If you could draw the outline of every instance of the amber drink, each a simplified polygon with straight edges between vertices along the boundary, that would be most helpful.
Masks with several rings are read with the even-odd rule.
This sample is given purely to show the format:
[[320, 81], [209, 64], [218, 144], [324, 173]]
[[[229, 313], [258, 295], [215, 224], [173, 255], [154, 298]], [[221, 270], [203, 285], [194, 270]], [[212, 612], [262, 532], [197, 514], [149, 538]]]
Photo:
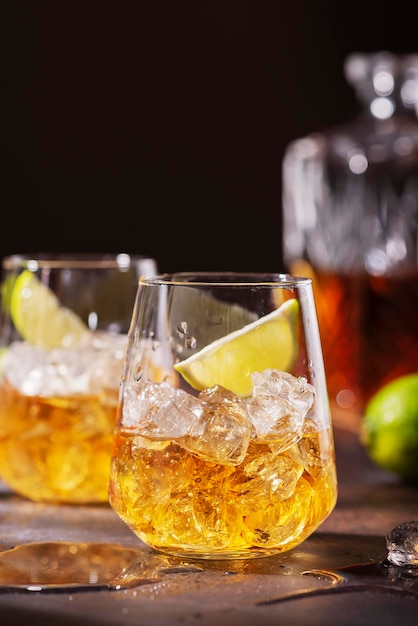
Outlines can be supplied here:
[[[394, 379], [417, 371], [418, 339], [418, 274], [371, 276], [366, 273], [345, 275], [320, 270], [315, 272], [304, 263], [305, 274], [314, 276], [318, 318], [321, 331], [324, 359], [327, 376], [327, 385], [333, 412], [337, 421], [350, 430], [357, 430], [365, 406], [378, 389]], [[302, 267], [300, 263], [293, 266]]]
[[[117, 395], [122, 368], [122, 361], [127, 337], [116, 338], [111, 335], [105, 339], [108, 343], [106, 356], [100, 365], [108, 368], [108, 387], [98, 388], [97, 381], [90, 390], [78, 391], [76, 382], [83, 386], [82, 376], [87, 377], [89, 373], [85, 370], [77, 377], [66, 364], [69, 356], [77, 360], [77, 367], [80, 367], [80, 352], [67, 350], [55, 353], [47, 365], [39, 365], [39, 369], [34, 369], [31, 362], [30, 373], [24, 364], [31, 358], [36, 359], [39, 355], [33, 353], [33, 347], [23, 343], [13, 344], [4, 359], [2, 382], [0, 386], [0, 477], [19, 494], [28, 496], [33, 500], [47, 502], [106, 502], [113, 430], [115, 422]], [[29, 384], [28, 379], [35, 372], [48, 377], [48, 386]], [[63, 389], [62, 372], [66, 367], [72, 383]], [[99, 347], [95, 347], [90, 354], [93, 364], [98, 357]], [[80, 348], [86, 356], [89, 351], [84, 344]], [[51, 380], [55, 376], [58, 383], [55, 389]], [[104, 341], [103, 336], [100, 341], [96, 338], [96, 344]]]
[[110, 505], [141, 539], [156, 550], [178, 556], [212, 559], [263, 557], [291, 549], [308, 537], [326, 518], [335, 506], [337, 490], [333, 441], [320, 343], [310, 280], [299, 281], [283, 275], [199, 274], [168, 275], [140, 281], [125, 364], [112, 459], [109, 492]]

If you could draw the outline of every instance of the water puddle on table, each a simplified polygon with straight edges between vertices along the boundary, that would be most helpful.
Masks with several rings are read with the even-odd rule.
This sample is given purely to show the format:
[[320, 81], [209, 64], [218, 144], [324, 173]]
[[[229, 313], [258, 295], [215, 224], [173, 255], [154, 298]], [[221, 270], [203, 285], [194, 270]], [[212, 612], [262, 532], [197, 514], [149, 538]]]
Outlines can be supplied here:
[[165, 574], [175, 572], [190, 572], [202, 570], [196, 565], [179, 561], [163, 555], [149, 553], [115, 544], [64, 542], [41, 542], [20, 545], [0, 552], [0, 590], [18, 589], [31, 592], [53, 590], [122, 589], [158, 581]]
[[[258, 601], [258, 605], [272, 604], [302, 597], [329, 593], [368, 590], [399, 594], [418, 599], [418, 520], [396, 526], [386, 537], [387, 555], [385, 559], [364, 564], [349, 565], [338, 569], [309, 567], [313, 562], [313, 554], [306, 553], [303, 561], [309, 569], [302, 570], [301, 559], [294, 555], [278, 560], [259, 559], [251, 560], [210, 561], [186, 560], [159, 553], [126, 547], [118, 544], [83, 542], [41, 542], [18, 545], [8, 549], [4, 545], [0, 555], [0, 590], [20, 590], [30, 592], [43, 591], [105, 589], [110, 590], [127, 589], [160, 581], [167, 574], [187, 574], [220, 572], [224, 575], [242, 574], [265, 575], [279, 575], [278, 593], [272, 597]], [[293, 588], [285, 584], [286, 578], [297, 583]]]
[[261, 601], [257, 605], [268, 605], [296, 599], [301, 597], [316, 596], [333, 593], [339, 593], [365, 591], [381, 592], [399, 595], [418, 600], [418, 575], [403, 571], [386, 561], [348, 566], [337, 570], [308, 570], [301, 574], [324, 582], [324, 586], [281, 594], [274, 598]]
[[313, 589], [307, 589], [280, 595], [274, 598], [262, 601], [258, 605], [273, 604], [300, 597], [355, 591], [370, 591], [396, 594], [418, 600], [418, 520], [400, 524], [394, 528], [385, 536], [387, 551], [387, 557], [382, 560], [364, 564], [356, 564], [336, 569], [312, 569], [302, 572], [303, 576], [313, 577], [317, 580], [325, 582], [323, 586]]

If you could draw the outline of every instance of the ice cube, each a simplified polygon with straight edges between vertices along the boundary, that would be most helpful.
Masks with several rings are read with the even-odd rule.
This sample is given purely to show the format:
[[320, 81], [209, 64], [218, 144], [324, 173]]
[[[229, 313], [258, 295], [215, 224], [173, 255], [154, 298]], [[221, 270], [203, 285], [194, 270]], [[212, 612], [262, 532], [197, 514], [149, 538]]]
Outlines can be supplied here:
[[198, 419], [193, 423], [189, 435], [184, 442], [184, 447], [194, 453], [207, 460], [225, 465], [237, 465], [241, 463], [245, 456], [249, 445], [252, 427], [247, 411], [245, 402], [232, 392], [220, 386], [216, 386], [200, 393], [198, 397], [201, 411]]
[[118, 389], [121, 381], [122, 367], [128, 340], [127, 335], [110, 333], [102, 331], [97, 331], [94, 333], [90, 333], [84, 338], [85, 346], [83, 349], [83, 342], [79, 343], [79, 349], [83, 351], [86, 366], [88, 367], [88, 389], [89, 393], [94, 393], [105, 388], [116, 390]]
[[199, 420], [202, 411], [201, 404], [198, 399], [182, 390], [173, 388], [169, 383], [163, 382], [158, 384], [142, 379], [136, 384], [127, 385], [124, 391], [124, 401], [122, 421], [123, 426], [130, 429], [135, 428], [135, 432], [145, 437], [162, 440], [167, 439], [180, 439], [189, 433], [193, 423]]
[[139, 382], [125, 387], [122, 426], [134, 430], [138, 435], [157, 440], [175, 440], [190, 452], [208, 461], [225, 465], [238, 465], [244, 460], [251, 438], [256, 438], [258, 443], [274, 444], [274, 454], [278, 454], [301, 439], [305, 417], [313, 405], [314, 389], [304, 378], [299, 379], [286, 373], [268, 369], [263, 373], [253, 374], [254, 396], [246, 401], [220, 385], [203, 391], [196, 397], [180, 389], [173, 388], [168, 382], [154, 383], [142, 376]]
[[99, 331], [95, 333], [87, 333], [81, 342], [71, 349], [58, 348], [48, 351], [25, 342], [15, 342], [10, 345], [4, 358], [3, 367], [3, 374], [15, 388], [25, 395], [37, 395], [45, 397], [55, 396], [59, 397], [80, 394], [95, 394], [106, 388], [118, 389], [122, 372], [123, 357], [127, 340], [126, 336]]
[[256, 372], [252, 374], [253, 390], [253, 397], [247, 401], [247, 407], [250, 418], [255, 429], [257, 441], [267, 443], [275, 443], [275, 452], [279, 453], [298, 441], [302, 436], [304, 420], [313, 404], [314, 398], [314, 389], [304, 377], [297, 378], [288, 373], [276, 370], [268, 369], [260, 373]]
[[388, 561], [394, 565], [406, 568], [418, 575], [418, 521], [411, 521], [400, 524], [390, 531], [386, 536], [386, 544], [388, 551], [387, 557]]
[[249, 444], [252, 426], [247, 413], [245, 402], [231, 392], [218, 386], [201, 392], [197, 398], [180, 389], [176, 389], [166, 382], [156, 384], [142, 378], [136, 385], [126, 385], [124, 392], [124, 401], [122, 423], [125, 428], [132, 429], [141, 436], [159, 440], [170, 439], [175, 440], [188, 451], [212, 462], [230, 465], [239, 464], [245, 456]]
[[286, 454], [277, 455], [268, 450], [267, 446], [252, 444], [246, 459], [242, 467], [243, 472], [235, 474], [232, 488], [239, 498], [240, 506], [245, 514], [249, 514], [256, 510], [266, 509], [270, 506], [286, 499], [292, 495], [304, 468], [291, 457]]

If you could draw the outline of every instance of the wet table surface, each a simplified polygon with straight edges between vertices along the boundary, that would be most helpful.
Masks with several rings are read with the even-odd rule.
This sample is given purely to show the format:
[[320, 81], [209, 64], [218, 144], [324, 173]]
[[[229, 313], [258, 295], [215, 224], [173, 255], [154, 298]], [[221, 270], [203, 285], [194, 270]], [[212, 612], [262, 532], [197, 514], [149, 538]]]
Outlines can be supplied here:
[[[331, 578], [304, 574], [308, 571], [344, 572], [344, 568], [354, 564], [366, 566], [383, 562], [386, 556], [385, 535], [398, 524], [418, 519], [418, 486], [404, 484], [394, 476], [378, 469], [367, 457], [354, 434], [336, 428], [335, 432], [339, 491], [337, 506], [323, 525], [298, 548], [279, 556], [246, 561], [198, 562], [196, 568], [163, 568], [154, 576], [133, 587], [118, 589], [107, 589], [30, 591], [0, 589], [0, 613], [2, 626], [25, 624], [107, 626], [152, 625], [241, 626], [289, 624], [318, 625], [414, 625], [418, 625], [418, 592], [413, 579], [402, 584], [385, 579], [384, 584], [372, 586], [365, 577], [356, 578], [361, 584], [333, 584]], [[0, 491], [0, 545], [3, 550], [29, 542], [102, 542], [140, 550], [146, 559], [154, 556], [119, 519], [109, 506], [57, 506], [36, 504], [13, 495], [4, 488]], [[408, 584], [414, 586], [414, 593], [408, 592]]]

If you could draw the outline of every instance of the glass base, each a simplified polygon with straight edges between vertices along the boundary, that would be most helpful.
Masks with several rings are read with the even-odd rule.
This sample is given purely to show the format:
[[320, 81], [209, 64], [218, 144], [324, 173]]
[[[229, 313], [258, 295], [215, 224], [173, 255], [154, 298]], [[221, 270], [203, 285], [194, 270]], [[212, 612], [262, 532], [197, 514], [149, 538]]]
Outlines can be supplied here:
[[242, 550], [226, 551], [218, 550], [220, 551], [211, 552], [202, 550], [182, 548], [164, 547], [158, 548], [153, 546], [153, 550], [161, 554], [189, 560], [191, 559], [212, 561], [217, 560], [253, 559], [273, 556], [285, 551], [278, 549], [269, 549], [255, 548]]

